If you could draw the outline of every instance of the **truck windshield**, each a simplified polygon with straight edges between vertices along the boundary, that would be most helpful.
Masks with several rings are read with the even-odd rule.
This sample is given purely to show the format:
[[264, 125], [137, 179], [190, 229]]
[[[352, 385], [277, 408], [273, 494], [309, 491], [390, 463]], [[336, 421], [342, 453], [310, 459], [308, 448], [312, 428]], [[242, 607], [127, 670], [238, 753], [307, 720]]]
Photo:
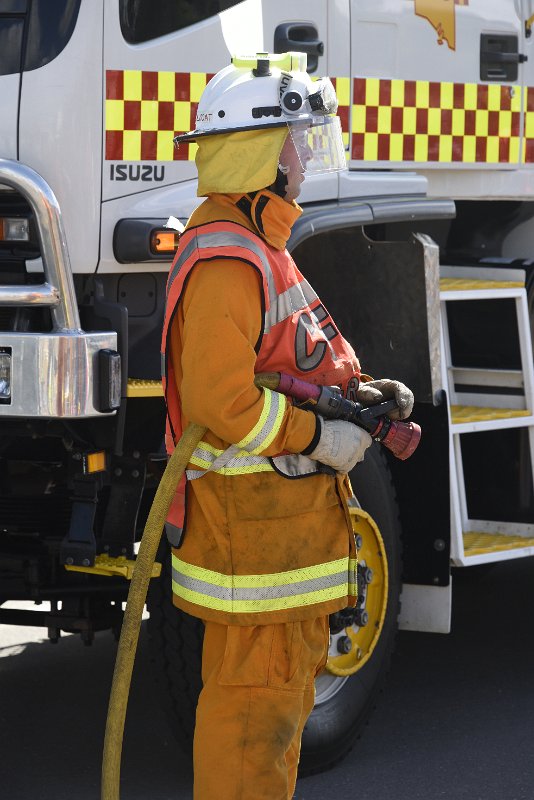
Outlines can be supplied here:
[[70, 39], [78, 16], [81, 0], [31, 0], [4, 0], [0, 6], [0, 75], [12, 74], [39, 68], [47, 64], [60, 54]]

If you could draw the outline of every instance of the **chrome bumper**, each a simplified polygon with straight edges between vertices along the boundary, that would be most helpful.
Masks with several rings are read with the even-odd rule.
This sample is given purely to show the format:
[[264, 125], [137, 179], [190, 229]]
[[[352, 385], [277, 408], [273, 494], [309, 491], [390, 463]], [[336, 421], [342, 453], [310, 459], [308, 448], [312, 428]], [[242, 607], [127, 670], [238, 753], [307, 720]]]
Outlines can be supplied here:
[[0, 351], [11, 353], [11, 401], [0, 403], [0, 419], [12, 417], [47, 418], [82, 418], [108, 415], [116, 412], [102, 412], [98, 410], [99, 384], [99, 351], [117, 349], [117, 332], [85, 333], [81, 327], [68, 250], [58, 202], [50, 187], [39, 174], [27, 166], [14, 161], [0, 159], [0, 183], [17, 191], [28, 201], [35, 216], [39, 237], [45, 282], [38, 286], [0, 286], [0, 306], [50, 307], [54, 331], [47, 333], [23, 333], [0, 331]]

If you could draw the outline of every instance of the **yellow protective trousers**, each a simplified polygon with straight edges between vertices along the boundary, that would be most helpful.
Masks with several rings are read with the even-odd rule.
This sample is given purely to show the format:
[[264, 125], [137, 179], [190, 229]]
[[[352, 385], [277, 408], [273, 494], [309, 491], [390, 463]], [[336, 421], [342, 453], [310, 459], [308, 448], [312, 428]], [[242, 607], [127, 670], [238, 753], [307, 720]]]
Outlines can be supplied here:
[[194, 800], [290, 800], [294, 794], [303, 727], [314, 705], [314, 679], [326, 663], [329, 637], [328, 616], [291, 623], [251, 626], [227, 626], [212, 622], [205, 622], [202, 674], [203, 685], [197, 709], [194, 743]]

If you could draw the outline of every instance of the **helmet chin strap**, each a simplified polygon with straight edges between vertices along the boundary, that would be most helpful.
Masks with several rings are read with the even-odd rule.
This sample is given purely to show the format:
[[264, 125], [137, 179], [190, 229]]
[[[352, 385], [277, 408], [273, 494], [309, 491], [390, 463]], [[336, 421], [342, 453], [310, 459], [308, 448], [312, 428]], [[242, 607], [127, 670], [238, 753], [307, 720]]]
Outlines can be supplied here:
[[288, 183], [287, 177], [290, 170], [290, 166], [284, 166], [279, 163], [278, 165], [276, 178], [273, 184], [268, 188], [283, 199], [285, 199], [286, 192]]

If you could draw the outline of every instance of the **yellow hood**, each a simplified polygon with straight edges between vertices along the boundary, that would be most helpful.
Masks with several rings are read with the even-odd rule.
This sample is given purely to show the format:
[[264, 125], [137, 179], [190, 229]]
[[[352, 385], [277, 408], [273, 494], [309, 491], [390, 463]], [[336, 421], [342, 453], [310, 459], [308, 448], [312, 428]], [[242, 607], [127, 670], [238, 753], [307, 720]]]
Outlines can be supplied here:
[[197, 140], [198, 150], [195, 158], [199, 176], [197, 196], [206, 196], [213, 193], [227, 194], [252, 192], [269, 186], [275, 181], [280, 154], [288, 132], [287, 126], [269, 128], [262, 130], [251, 130], [201, 137]]

